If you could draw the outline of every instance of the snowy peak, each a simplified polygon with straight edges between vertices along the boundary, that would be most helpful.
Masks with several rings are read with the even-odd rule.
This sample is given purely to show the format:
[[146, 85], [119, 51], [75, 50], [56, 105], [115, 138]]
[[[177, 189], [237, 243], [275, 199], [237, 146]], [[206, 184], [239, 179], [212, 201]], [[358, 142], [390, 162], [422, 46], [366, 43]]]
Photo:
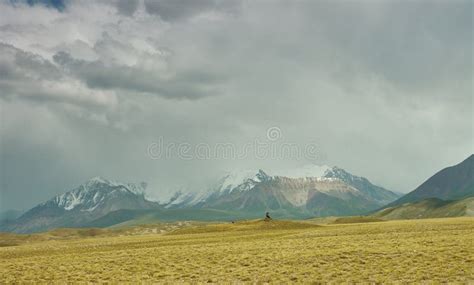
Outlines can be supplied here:
[[196, 206], [206, 202], [210, 198], [216, 198], [228, 195], [252, 190], [257, 184], [269, 181], [273, 179], [273, 177], [269, 175], [261, 169], [258, 171], [239, 171], [229, 172], [222, 177], [214, 186], [202, 191], [192, 192], [188, 192], [182, 189], [176, 191], [168, 202], [162, 204], [167, 208], [190, 206]]
[[57, 196], [44, 204], [53, 204], [62, 209], [69, 211], [76, 209], [82, 211], [94, 211], [100, 206], [106, 204], [111, 198], [130, 197], [143, 197], [145, 192], [146, 183], [135, 184], [129, 183], [121, 183], [108, 180], [102, 177], [94, 177], [73, 190]]
[[81, 186], [86, 190], [95, 190], [106, 189], [110, 187], [116, 187], [120, 188], [125, 191], [128, 191], [135, 194], [140, 195], [144, 194], [147, 186], [147, 182], [142, 182], [138, 184], [117, 182], [112, 180], [109, 180], [99, 176], [98, 176], [89, 180]]
[[221, 180], [218, 186], [219, 192], [231, 192], [237, 189], [243, 191], [252, 189], [255, 184], [261, 182], [270, 180], [272, 177], [268, 175], [261, 169], [256, 173], [253, 171], [238, 171], [226, 174]]
[[361, 180], [365, 179], [365, 178], [353, 175], [349, 173], [343, 169], [336, 166], [335, 166], [331, 168], [330, 168], [325, 171], [324, 176], [326, 178], [334, 178], [339, 179], [343, 181], [348, 182], [356, 180]]

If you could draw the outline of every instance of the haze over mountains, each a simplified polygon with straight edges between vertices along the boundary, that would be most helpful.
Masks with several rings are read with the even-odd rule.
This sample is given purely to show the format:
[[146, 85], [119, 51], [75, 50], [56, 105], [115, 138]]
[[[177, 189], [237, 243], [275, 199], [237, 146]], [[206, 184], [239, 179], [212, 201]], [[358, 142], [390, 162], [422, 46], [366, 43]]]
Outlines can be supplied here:
[[266, 211], [270, 211], [274, 217], [289, 218], [307, 218], [315, 216], [344, 215], [353, 215], [362, 214], [380, 207], [397, 199], [400, 195], [368, 182], [366, 178], [355, 176], [337, 167], [317, 167], [311, 173], [292, 174], [288, 177], [276, 175], [272, 176], [261, 170], [255, 172], [233, 173], [228, 174], [208, 189], [198, 192], [177, 192], [169, 201], [150, 201], [145, 196], [145, 185], [120, 183], [97, 177], [71, 191], [57, 196], [33, 208], [14, 221], [3, 226], [3, 230], [19, 232], [39, 231], [59, 227], [109, 226], [130, 220], [144, 218], [160, 220], [189, 219], [208, 220], [248, 218], [262, 216]]
[[[244, 175], [228, 174], [212, 190], [199, 193], [177, 193], [164, 207], [169, 208], [210, 208], [223, 210], [228, 209], [259, 213], [266, 210], [270, 210], [276, 214], [286, 217], [291, 217], [341, 215], [359, 214], [387, 203], [397, 198], [398, 194], [372, 184], [365, 178], [352, 175], [337, 167], [322, 167], [312, 176], [289, 177], [285, 176], [271, 176], [261, 170], [254, 174]], [[235, 177], [240, 177], [241, 181], [236, 182]]]
[[300, 171], [269, 175], [264, 170], [229, 173], [208, 188], [198, 191], [182, 189], [178, 191], [168, 200], [152, 200], [146, 197], [145, 192], [146, 184], [121, 183], [97, 177], [74, 189], [38, 205], [17, 218], [13, 214], [0, 226], [0, 230], [23, 233], [41, 231], [61, 227], [104, 227], [145, 223], [160, 221], [195, 220], [229, 220], [262, 217], [267, 210], [274, 218], [301, 219], [314, 217], [364, 215], [379, 209], [371, 215], [386, 219], [444, 217], [474, 215], [474, 155], [457, 165], [441, 170], [413, 191], [404, 196], [375, 185], [365, 178], [353, 175], [339, 167], [313, 166]]

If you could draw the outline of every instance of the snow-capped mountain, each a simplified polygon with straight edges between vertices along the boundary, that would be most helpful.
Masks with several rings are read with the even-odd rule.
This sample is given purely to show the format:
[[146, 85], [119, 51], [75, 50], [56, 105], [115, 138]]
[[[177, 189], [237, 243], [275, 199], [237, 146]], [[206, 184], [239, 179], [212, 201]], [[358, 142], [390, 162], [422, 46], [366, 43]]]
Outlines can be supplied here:
[[365, 178], [353, 175], [338, 167], [316, 166], [311, 165], [296, 170], [280, 172], [270, 175], [263, 170], [253, 171], [243, 171], [228, 173], [211, 186], [199, 191], [178, 190], [167, 202], [156, 202], [148, 200], [145, 194], [146, 184], [121, 183], [98, 177], [92, 179], [72, 190], [57, 196], [31, 209], [14, 221], [1, 225], [0, 231], [30, 232], [46, 230], [59, 227], [67, 227], [110, 226], [136, 219], [149, 221], [150, 217], [157, 220], [175, 220], [179, 219], [212, 220], [247, 218], [257, 218], [267, 211], [277, 218], [305, 218], [319, 216], [359, 215], [378, 208], [397, 199], [399, 195], [373, 184]]
[[70, 227], [81, 226], [89, 221], [96, 219], [116, 210], [127, 209], [149, 209], [159, 207], [156, 203], [148, 201], [145, 197], [145, 183], [136, 184], [115, 182], [99, 177], [95, 177], [71, 191], [56, 196], [46, 202], [42, 203], [28, 211], [16, 220], [7, 230], [13, 230], [17, 232], [28, 232], [58, 227]]
[[398, 198], [398, 194], [372, 184], [365, 178], [353, 175], [338, 167], [308, 165], [300, 169], [277, 173], [277, 175], [269, 175], [262, 170], [256, 172], [246, 171], [226, 174], [215, 186], [200, 192], [189, 192], [181, 190], [174, 195], [171, 200], [164, 204], [164, 208], [207, 208], [239, 211], [243, 210], [250, 211], [264, 211], [271, 210], [276, 211], [296, 213], [309, 216], [358, 214], [375, 209]]
[[183, 189], [176, 191], [169, 201], [162, 202], [166, 208], [172, 208], [193, 207], [201, 205], [212, 199], [230, 194], [233, 192], [242, 192], [251, 190], [259, 183], [271, 180], [273, 178], [267, 175], [262, 169], [257, 172], [245, 170], [243, 171], [229, 172], [222, 177], [215, 185], [201, 191], [194, 192]]
[[218, 191], [222, 193], [230, 193], [233, 191], [246, 191], [250, 190], [258, 183], [264, 182], [273, 178], [269, 176], [262, 170], [260, 170], [256, 173], [252, 171], [244, 171], [229, 173], [222, 178], [219, 184]]
[[[57, 196], [41, 205], [52, 204], [67, 211], [77, 210], [82, 211], [87, 211], [91, 212], [101, 208], [101, 206], [104, 206], [112, 199], [122, 198], [128, 196], [139, 198], [144, 196], [146, 184], [142, 183], [138, 185], [127, 183], [125, 184], [107, 180], [101, 177], [95, 177], [84, 184], [73, 190]], [[117, 208], [119, 205], [113, 205], [111, 206]]]
[[347, 172], [343, 169], [338, 167], [332, 167], [325, 172], [324, 175], [325, 178], [331, 178], [338, 179], [353, 187], [357, 189], [366, 196], [370, 197], [379, 204], [384, 205], [389, 203], [400, 197], [400, 194], [389, 191], [379, 186], [373, 184], [366, 178], [358, 176], [353, 175]]

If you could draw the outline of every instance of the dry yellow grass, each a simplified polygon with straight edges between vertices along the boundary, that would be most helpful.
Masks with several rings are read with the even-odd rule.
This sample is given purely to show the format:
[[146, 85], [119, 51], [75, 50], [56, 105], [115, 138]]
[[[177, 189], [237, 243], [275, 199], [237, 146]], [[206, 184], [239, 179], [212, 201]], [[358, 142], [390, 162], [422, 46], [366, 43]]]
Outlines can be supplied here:
[[178, 230], [171, 234], [146, 234], [137, 236], [95, 237], [60, 240], [38, 241], [0, 248], [0, 279], [2, 283], [37, 282], [156, 282], [165, 283], [186, 282], [248, 282], [252, 283], [311, 282], [423, 282], [428, 281], [466, 283], [473, 282], [474, 254], [474, 218], [449, 218], [443, 219], [396, 221], [350, 224], [319, 225], [274, 221], [267, 224], [257, 221], [232, 224], [201, 226]]

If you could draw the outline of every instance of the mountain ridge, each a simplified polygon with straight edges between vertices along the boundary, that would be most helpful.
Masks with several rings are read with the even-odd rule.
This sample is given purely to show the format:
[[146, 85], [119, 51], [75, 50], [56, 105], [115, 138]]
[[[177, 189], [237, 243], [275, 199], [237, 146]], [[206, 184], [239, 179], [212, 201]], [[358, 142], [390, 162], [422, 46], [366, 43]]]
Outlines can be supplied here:
[[[331, 190], [336, 194], [338, 186], [344, 188], [346, 192], [350, 192], [352, 187], [353, 192], [358, 192], [370, 200], [375, 200], [375, 204], [380, 206], [392, 201], [400, 196], [399, 194], [380, 187], [373, 184], [366, 178], [353, 175], [338, 167], [332, 167], [324, 166], [318, 168], [317, 176], [292, 177], [288, 177], [281, 173], [273, 176], [268, 174], [261, 169], [255, 174], [245, 176], [240, 184], [229, 183], [227, 179], [231, 174], [224, 177], [219, 184], [212, 189], [208, 189], [200, 192], [188, 192], [181, 190], [176, 192], [170, 200], [171, 201], [161, 203], [167, 208], [198, 207], [206, 207], [206, 203], [211, 203], [215, 208], [216, 202], [222, 195], [233, 196], [237, 196], [239, 192], [243, 195], [257, 186], [262, 184], [286, 184], [286, 188], [290, 190], [295, 187], [301, 190], [296, 194], [301, 196], [302, 191], [307, 194], [306, 188], [311, 188], [318, 191], [327, 191]], [[285, 195], [285, 198], [289, 198], [290, 202], [296, 198]], [[342, 187], [340, 181], [351, 187]], [[292, 206], [298, 206], [299, 203], [295, 201]], [[325, 170], [322, 173], [321, 169]]]
[[294, 178], [268, 174], [260, 168], [258, 171], [235, 174], [230, 173], [221, 178], [216, 184], [203, 191], [197, 193], [178, 191], [166, 202], [154, 202], [145, 197], [146, 184], [119, 183], [100, 177], [93, 178], [72, 190], [56, 196], [32, 208], [14, 221], [2, 226], [1, 230], [20, 232], [40, 231], [58, 227], [80, 227], [94, 225], [108, 226], [131, 219], [148, 216], [158, 219], [175, 219], [172, 215], [188, 219], [207, 219], [211, 220], [244, 218], [261, 216], [265, 212], [270, 210], [275, 217], [301, 219], [315, 216], [363, 214], [397, 198], [397, 194], [378, 186], [372, 184], [365, 178], [353, 175], [340, 168], [323, 167], [318, 170], [325, 169], [323, 176]]

